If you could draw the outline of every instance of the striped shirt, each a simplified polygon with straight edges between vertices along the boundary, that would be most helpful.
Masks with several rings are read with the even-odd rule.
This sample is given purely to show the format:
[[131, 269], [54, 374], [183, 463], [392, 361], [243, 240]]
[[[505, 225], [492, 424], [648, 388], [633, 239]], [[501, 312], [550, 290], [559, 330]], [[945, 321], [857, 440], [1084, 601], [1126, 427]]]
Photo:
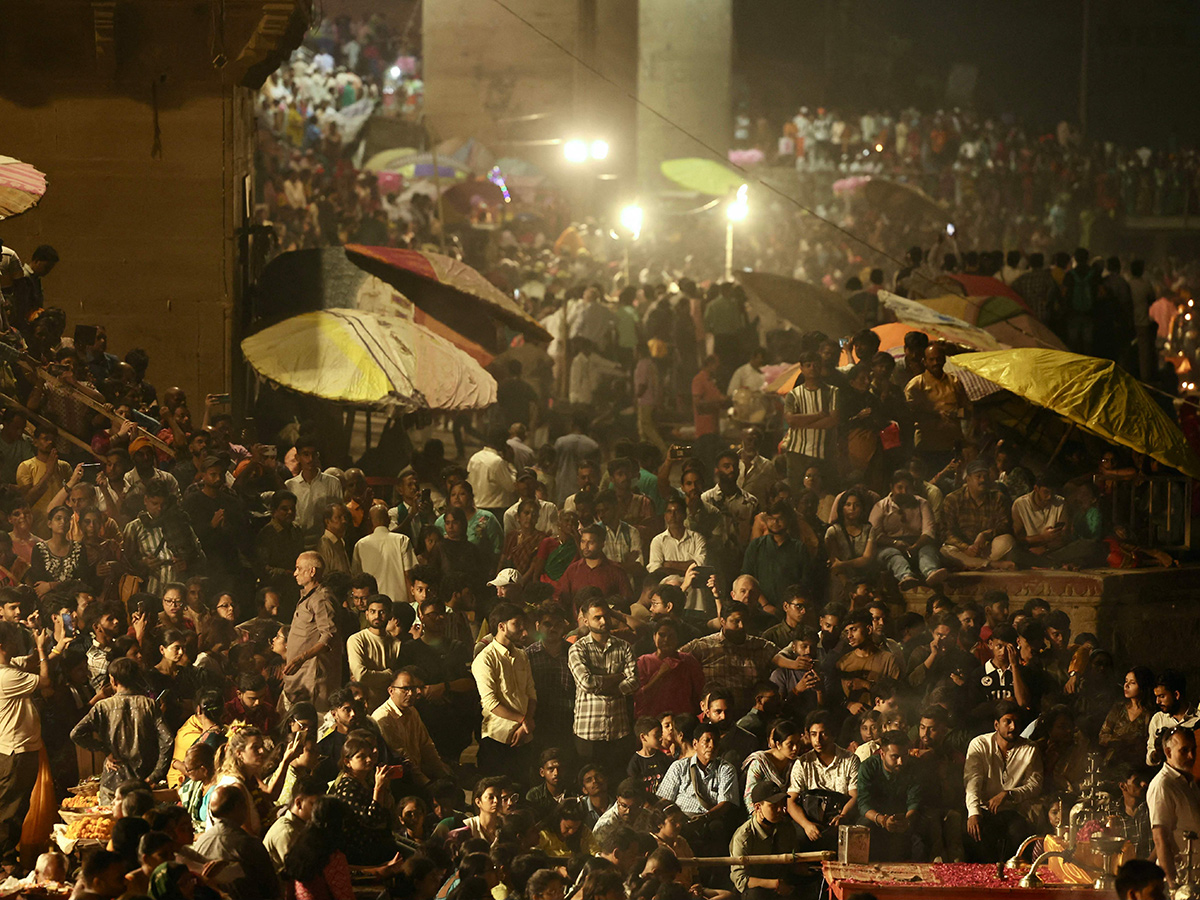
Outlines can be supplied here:
[[[835, 386], [823, 385], [814, 390], [807, 389], [802, 385], [798, 385], [784, 397], [785, 414], [812, 415], [822, 413], [836, 413], [838, 404], [838, 390]], [[785, 451], [820, 459], [827, 459], [827, 449], [836, 439], [834, 429], [791, 428], [787, 431]]]

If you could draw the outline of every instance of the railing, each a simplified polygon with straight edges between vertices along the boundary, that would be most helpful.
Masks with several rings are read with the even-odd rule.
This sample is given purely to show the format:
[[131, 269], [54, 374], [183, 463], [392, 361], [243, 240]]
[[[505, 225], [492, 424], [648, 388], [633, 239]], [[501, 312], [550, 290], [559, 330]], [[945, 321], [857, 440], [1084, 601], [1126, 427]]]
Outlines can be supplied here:
[[1110, 500], [1109, 514], [1112, 527], [1124, 527], [1131, 540], [1145, 547], [1181, 550], [1190, 549], [1192, 545], [1192, 481], [1184, 476], [1154, 475], [1132, 482], [1116, 482]]

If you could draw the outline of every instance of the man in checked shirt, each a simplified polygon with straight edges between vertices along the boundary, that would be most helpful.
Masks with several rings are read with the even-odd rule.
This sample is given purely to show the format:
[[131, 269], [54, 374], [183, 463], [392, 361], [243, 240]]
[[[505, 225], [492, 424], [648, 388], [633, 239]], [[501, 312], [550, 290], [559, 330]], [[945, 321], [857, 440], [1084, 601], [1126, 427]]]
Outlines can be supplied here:
[[638, 687], [635, 659], [630, 644], [610, 635], [610, 627], [613, 614], [604, 600], [596, 598], [582, 610], [589, 633], [576, 641], [569, 651], [568, 662], [576, 687], [574, 726], [576, 752], [581, 761], [600, 763], [610, 775], [622, 771], [630, 753], [631, 718], [628, 699]]

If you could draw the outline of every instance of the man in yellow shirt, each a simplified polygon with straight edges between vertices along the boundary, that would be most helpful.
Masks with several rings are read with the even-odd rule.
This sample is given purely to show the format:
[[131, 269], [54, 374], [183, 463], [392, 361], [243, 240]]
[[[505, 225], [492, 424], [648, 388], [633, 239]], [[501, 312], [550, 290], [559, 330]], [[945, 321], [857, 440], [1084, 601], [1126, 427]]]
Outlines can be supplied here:
[[53, 425], [39, 424], [35, 426], [34, 437], [35, 456], [20, 463], [16, 472], [16, 481], [33, 513], [33, 531], [39, 535], [48, 536], [46, 524], [50, 502], [59, 492], [71, 475], [71, 466], [64, 461], [59, 460], [56, 446], [57, 430]]

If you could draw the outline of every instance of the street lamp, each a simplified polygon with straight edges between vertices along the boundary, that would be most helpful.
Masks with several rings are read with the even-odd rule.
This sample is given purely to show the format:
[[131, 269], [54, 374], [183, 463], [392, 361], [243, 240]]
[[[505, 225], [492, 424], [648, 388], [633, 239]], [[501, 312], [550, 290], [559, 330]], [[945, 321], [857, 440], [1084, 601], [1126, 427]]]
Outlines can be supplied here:
[[622, 227], [631, 233], [632, 239], [636, 241], [640, 235], [643, 226], [644, 218], [644, 212], [641, 207], [635, 205], [631, 205], [621, 209], [619, 221]]
[[565, 158], [570, 162], [576, 164], [585, 162], [588, 157], [588, 145], [582, 140], [577, 139], [567, 140], [563, 148]]
[[726, 207], [727, 224], [725, 254], [725, 281], [732, 281], [733, 247], [734, 224], [746, 220], [749, 211], [747, 199], [748, 185], [744, 184], [739, 187], [735, 199]]

